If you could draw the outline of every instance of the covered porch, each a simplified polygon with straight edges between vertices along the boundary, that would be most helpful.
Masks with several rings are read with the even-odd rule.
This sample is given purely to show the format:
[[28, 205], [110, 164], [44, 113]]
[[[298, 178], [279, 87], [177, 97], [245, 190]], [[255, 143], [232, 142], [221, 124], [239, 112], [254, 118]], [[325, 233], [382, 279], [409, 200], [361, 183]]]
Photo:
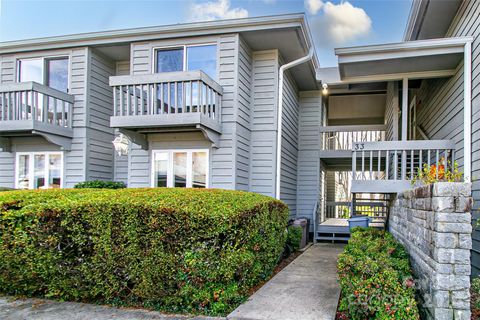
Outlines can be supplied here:
[[[376, 219], [374, 226], [385, 226], [388, 216], [389, 201], [399, 192], [411, 187], [411, 181], [423, 167], [452, 168], [457, 160], [467, 182], [471, 178], [471, 37], [402, 42], [391, 44], [335, 49], [339, 64], [338, 68], [317, 69], [317, 79], [323, 83], [325, 104], [324, 109], [325, 115], [320, 132], [322, 144], [319, 154], [322, 171], [321, 193], [313, 211], [314, 236], [318, 240], [343, 240], [349, 238], [348, 217], [359, 214], [365, 214]], [[463, 120], [461, 139], [429, 130], [422, 124], [434, 121], [436, 115], [427, 113], [424, 106], [430, 103], [423, 84], [432, 79], [448, 79], [458, 75], [459, 71], [463, 71]], [[340, 199], [327, 196], [334, 183], [328, 181], [328, 171], [349, 172], [348, 193]]]

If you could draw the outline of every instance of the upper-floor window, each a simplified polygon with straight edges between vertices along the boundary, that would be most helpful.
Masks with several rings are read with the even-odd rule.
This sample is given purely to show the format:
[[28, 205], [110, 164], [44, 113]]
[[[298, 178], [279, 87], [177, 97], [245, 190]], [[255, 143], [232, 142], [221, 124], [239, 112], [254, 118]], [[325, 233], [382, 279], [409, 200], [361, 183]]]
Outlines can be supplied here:
[[201, 45], [194, 45], [164, 48], [156, 49], [156, 55], [155, 72], [158, 73], [165, 72], [201, 70], [213, 79], [217, 79], [217, 46], [213, 44], [203, 44]]
[[68, 57], [54, 57], [50, 58], [19, 59], [17, 63], [17, 78], [19, 82], [34, 81], [64, 92], [68, 92], [69, 86], [68, 75], [69, 61]]

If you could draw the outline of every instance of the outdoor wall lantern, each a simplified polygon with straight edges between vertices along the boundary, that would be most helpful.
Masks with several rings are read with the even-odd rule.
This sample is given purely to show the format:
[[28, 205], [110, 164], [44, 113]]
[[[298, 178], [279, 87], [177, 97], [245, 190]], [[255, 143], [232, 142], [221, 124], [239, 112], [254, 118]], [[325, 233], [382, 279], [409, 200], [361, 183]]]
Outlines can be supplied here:
[[323, 95], [327, 95], [328, 93], [328, 87], [327, 83], [323, 83], [322, 86], [323, 90], [322, 91]]
[[118, 154], [120, 156], [124, 155], [128, 155], [130, 141], [129, 140], [124, 134], [119, 134], [112, 142], [114, 146], [115, 150]]

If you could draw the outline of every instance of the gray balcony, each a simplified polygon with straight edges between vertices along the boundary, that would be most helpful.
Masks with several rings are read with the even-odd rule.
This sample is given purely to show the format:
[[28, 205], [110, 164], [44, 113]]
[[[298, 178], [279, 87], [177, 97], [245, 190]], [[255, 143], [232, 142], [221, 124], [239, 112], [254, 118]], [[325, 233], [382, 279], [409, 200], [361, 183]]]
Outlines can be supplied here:
[[216, 144], [221, 133], [221, 97], [223, 93], [222, 87], [202, 71], [187, 71], [183, 72], [171, 72], [154, 74], [110, 77], [110, 84], [113, 88], [114, 106], [114, 113], [110, 120], [110, 126], [118, 129], [146, 149], [146, 141], [145, 134], [150, 133], [201, 130], [210, 141]]
[[35, 136], [41, 136], [50, 142], [60, 146], [62, 150], [70, 150], [72, 136], [73, 138], [72, 119], [74, 98], [73, 96], [35, 82], [24, 82], [18, 83], [0, 84], [0, 149], [4, 151], [9, 151], [10, 147], [10, 138], [14, 137]]

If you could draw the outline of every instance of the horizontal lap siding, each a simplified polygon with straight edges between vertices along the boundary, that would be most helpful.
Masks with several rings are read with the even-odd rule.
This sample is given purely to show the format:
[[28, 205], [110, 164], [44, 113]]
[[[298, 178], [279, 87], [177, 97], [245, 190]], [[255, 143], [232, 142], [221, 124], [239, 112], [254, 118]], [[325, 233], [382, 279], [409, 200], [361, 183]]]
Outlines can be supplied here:
[[387, 86], [386, 106], [385, 111], [386, 138], [387, 142], [388, 141], [398, 140], [398, 114], [399, 110], [398, 89], [398, 84], [395, 82], [389, 82]]
[[110, 126], [110, 117], [113, 113], [113, 96], [111, 87], [109, 85], [109, 77], [115, 74], [116, 69], [115, 62], [98, 53], [94, 50], [90, 50], [88, 59], [89, 63], [88, 81], [87, 85], [88, 91], [88, 110], [87, 114], [89, 127], [87, 130], [87, 180], [113, 180], [114, 158], [114, 151], [112, 142], [114, 138], [113, 130]]
[[299, 97], [299, 106], [300, 110], [299, 114], [298, 149], [297, 196], [297, 217], [305, 217], [312, 220], [312, 214], [315, 204], [319, 199], [320, 191], [320, 161], [319, 157], [320, 139], [319, 131], [321, 124], [322, 115], [321, 113], [322, 97], [320, 91], [310, 91], [306, 92], [300, 92]]
[[[7, 187], [14, 188], [15, 162], [15, 157], [14, 153], [6, 152], [0, 152], [0, 187]], [[13, 56], [9, 56], [5, 57], [1, 56], [0, 59], [0, 83], [10, 83], [15, 81], [15, 60]]]
[[[448, 79], [440, 79], [424, 81], [420, 90], [423, 105], [419, 115], [419, 122], [424, 128], [430, 139], [454, 139], [456, 146], [456, 154], [459, 164], [463, 166], [463, 63], [461, 63], [454, 76]], [[480, 206], [480, 154], [479, 150], [480, 140], [480, 44], [479, 36], [480, 32], [480, 1], [464, 1], [461, 6], [447, 33], [447, 37], [473, 36], [474, 40], [472, 44], [472, 171], [472, 193], [474, 200], [473, 224], [479, 217], [478, 210]], [[478, 229], [473, 232], [472, 272], [475, 276], [480, 274], [480, 230]]]
[[237, 115], [236, 116], [237, 121], [236, 130], [236, 184], [235, 189], [248, 191], [250, 187], [250, 153], [251, 131], [251, 91], [252, 69], [252, 57], [251, 50], [241, 37], [239, 39], [238, 66]]
[[211, 156], [211, 186], [216, 188], [231, 189], [235, 189], [236, 185], [236, 153], [237, 143], [236, 138], [237, 132], [236, 113], [236, 108], [238, 108], [238, 72], [239, 58], [238, 54], [239, 50], [239, 34], [223, 35], [219, 38], [218, 51], [219, 84], [223, 87], [223, 92], [221, 108], [221, 113], [222, 133], [220, 137], [219, 148], [213, 148]]
[[278, 80], [279, 58], [277, 50], [253, 52], [252, 91], [253, 98], [252, 103], [251, 136], [250, 159], [251, 191], [260, 193], [271, 196], [275, 196], [275, 174], [276, 126], [277, 94], [278, 90]]
[[[248, 99], [238, 84], [239, 53], [239, 34], [226, 34], [226, 35], [205, 37], [170, 39], [148, 42], [132, 43], [131, 48], [132, 57], [130, 68], [132, 74], [152, 74], [152, 53], [155, 47], [161, 47], [188, 44], [217, 43], [218, 53], [218, 83], [223, 87], [223, 94], [221, 104], [221, 115], [222, 133], [218, 148], [211, 148], [210, 165], [210, 186], [216, 188], [235, 189], [237, 172], [237, 149], [246, 147], [238, 147], [236, 136], [242, 130], [237, 128], [237, 107], [239, 99]], [[141, 150], [139, 146], [133, 145], [127, 165], [117, 162], [116, 167], [116, 174], [120, 179], [125, 177], [124, 169], [128, 167], [128, 181], [130, 187], [145, 186], [150, 186], [150, 163], [148, 151]], [[245, 184], [245, 173], [241, 175], [243, 188]], [[248, 138], [248, 134], [242, 132], [240, 136]], [[204, 145], [204, 141], [196, 144]], [[192, 144], [191, 148], [199, 147]]]
[[[15, 82], [16, 68], [16, 60], [23, 58], [54, 56], [62, 55], [69, 56], [70, 60], [70, 68], [69, 72], [70, 82], [70, 89], [69, 93], [73, 95], [75, 100], [73, 108], [73, 126], [74, 136], [72, 140], [72, 150], [64, 152], [64, 169], [65, 187], [72, 187], [77, 183], [85, 180], [86, 147], [86, 133], [85, 135], [86, 115], [85, 109], [86, 104], [87, 64], [87, 48], [76, 48], [67, 50], [50, 50], [46, 51], [17, 54], [11, 54], [2, 56], [0, 62], [0, 77], [1, 83], [8, 83]], [[14, 186], [15, 149], [17, 150], [15, 143], [21, 140], [12, 139], [12, 145], [13, 153], [0, 152], [0, 186]], [[51, 144], [40, 138], [44, 143], [38, 144], [36, 151], [41, 151], [58, 150], [57, 146]], [[26, 138], [33, 141], [37, 138]]]
[[298, 88], [293, 80], [289, 71], [286, 71], [284, 79], [283, 102], [283, 117], [282, 141], [281, 176], [280, 191], [282, 200], [289, 206], [291, 215], [296, 216], [297, 180], [298, 140], [299, 106], [298, 99]]

